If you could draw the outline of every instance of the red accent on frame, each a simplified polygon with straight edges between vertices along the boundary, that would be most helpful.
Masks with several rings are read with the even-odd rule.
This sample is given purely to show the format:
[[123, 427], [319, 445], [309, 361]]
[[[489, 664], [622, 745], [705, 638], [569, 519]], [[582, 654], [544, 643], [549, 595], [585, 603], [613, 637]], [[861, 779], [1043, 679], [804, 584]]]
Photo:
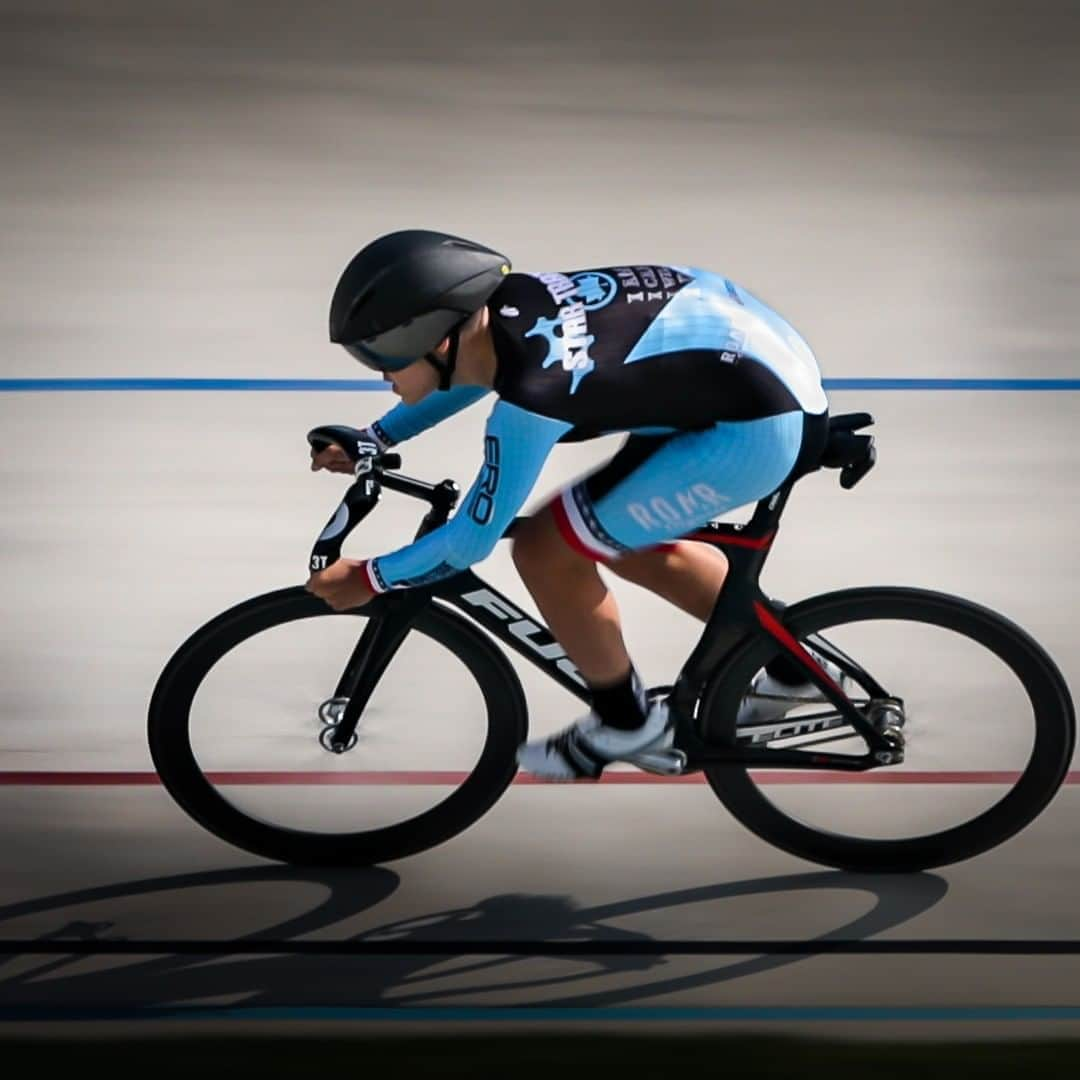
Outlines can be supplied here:
[[603, 554], [595, 552], [587, 548], [574, 529], [560, 497], [556, 498], [549, 505], [558, 529], [562, 537], [569, 547], [578, 554], [594, 562], [606, 562], [606, 558]]
[[761, 538], [757, 538], [736, 536], [719, 533], [708, 532], [687, 534], [683, 539], [692, 540], [716, 544], [743, 547], [758, 550], [768, 548], [776, 537], [775, 531]]
[[759, 602], [755, 602], [754, 607], [759, 620], [768, 633], [782, 643], [789, 652], [805, 667], [819, 676], [842, 698], [846, 698], [842, 690], [828, 674], [821, 668], [773, 615], [766, 606]]

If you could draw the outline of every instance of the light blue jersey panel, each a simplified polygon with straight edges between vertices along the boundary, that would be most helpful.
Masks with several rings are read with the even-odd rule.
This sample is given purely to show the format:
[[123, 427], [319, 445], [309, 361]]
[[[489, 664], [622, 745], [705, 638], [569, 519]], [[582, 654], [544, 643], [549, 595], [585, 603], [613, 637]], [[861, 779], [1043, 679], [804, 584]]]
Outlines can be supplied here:
[[581, 513], [573, 524], [612, 553], [645, 548], [680, 537], [712, 519], [767, 496], [784, 482], [797, 460], [802, 444], [804, 413], [794, 412], [748, 421], [722, 421], [707, 430], [681, 433], [666, 443], [593, 504], [583, 482], [571, 492]]
[[785, 320], [742, 288], [718, 274], [695, 268], [675, 267], [695, 279], [680, 290], [664, 307], [626, 357], [625, 364], [639, 362], [664, 353], [698, 350], [726, 351], [751, 357], [763, 364], [782, 381], [805, 411], [815, 414], [825, 411], [827, 404], [816, 359], [806, 342]]
[[396, 444], [413, 437], [466, 408], [490, 392], [489, 388], [469, 385], [453, 386], [447, 391], [431, 393], [421, 401], [415, 404], [400, 403], [387, 413], [377, 422], [377, 426], [391, 444]]
[[501, 400], [496, 403], [486, 425], [484, 443], [484, 466], [451, 521], [400, 550], [372, 560], [369, 566], [379, 585], [389, 588], [423, 584], [449, 577], [488, 556], [528, 497], [553, 446], [573, 426], [567, 422], [545, 417]]

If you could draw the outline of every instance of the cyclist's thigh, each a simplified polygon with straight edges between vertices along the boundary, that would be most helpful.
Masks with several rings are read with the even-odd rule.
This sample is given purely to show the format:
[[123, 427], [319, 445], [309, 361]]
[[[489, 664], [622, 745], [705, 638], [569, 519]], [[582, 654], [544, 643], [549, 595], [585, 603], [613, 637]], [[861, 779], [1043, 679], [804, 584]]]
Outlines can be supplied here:
[[710, 520], [768, 495], [786, 480], [799, 457], [803, 435], [804, 413], [798, 411], [751, 421], [722, 421], [705, 430], [679, 433], [662, 438], [632, 438], [608, 464], [559, 493], [551, 506], [561, 533], [572, 547], [594, 559], [608, 559], [678, 538]]

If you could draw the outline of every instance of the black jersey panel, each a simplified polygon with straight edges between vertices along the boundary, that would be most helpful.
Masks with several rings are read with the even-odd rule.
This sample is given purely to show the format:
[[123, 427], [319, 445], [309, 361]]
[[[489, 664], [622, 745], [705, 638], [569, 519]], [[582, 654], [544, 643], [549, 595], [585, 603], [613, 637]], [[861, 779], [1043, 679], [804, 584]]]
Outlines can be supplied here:
[[561, 441], [575, 441], [621, 430], [656, 427], [686, 430], [707, 427], [719, 420], [749, 420], [800, 409], [792, 390], [768, 366], [749, 356], [731, 351], [729, 342], [718, 342], [716, 349], [689, 348], [646, 356], [626, 364], [626, 358], [665, 307], [693, 277], [668, 267], [636, 266], [536, 275], [510, 274], [488, 303], [498, 366], [493, 387], [500, 398], [530, 411], [574, 425]]
[[617, 376], [599, 377], [583, 388], [580, 394], [560, 404], [551, 400], [549, 408], [559, 408], [558, 417], [574, 424], [574, 434], [581, 437], [632, 428], [669, 427], [685, 430], [704, 428], [720, 420], [751, 420], [801, 409], [790, 389], [763, 364], [746, 356], [724, 360], [720, 352], [697, 350], [663, 354], [623, 366]]
[[516, 369], [528, 360], [561, 379], [571, 397], [597, 369], [620, 365], [664, 308], [692, 278], [686, 274], [665, 266], [644, 265], [629, 267], [611, 267], [576, 271], [509, 275], [488, 303], [499, 366], [495, 390], [502, 397], [505, 382], [514, 378]]
[[576, 441], [615, 431], [651, 427], [669, 427], [685, 430], [704, 428], [720, 420], [749, 420], [798, 410], [800, 405], [786, 385], [762, 363], [746, 357], [724, 360], [719, 352], [697, 350], [658, 355], [614, 369], [605, 368], [584, 381], [576, 395], [567, 395], [564, 381], [542, 370], [525, 371], [499, 391], [502, 398], [538, 413], [570, 422], [574, 427], [561, 441]]

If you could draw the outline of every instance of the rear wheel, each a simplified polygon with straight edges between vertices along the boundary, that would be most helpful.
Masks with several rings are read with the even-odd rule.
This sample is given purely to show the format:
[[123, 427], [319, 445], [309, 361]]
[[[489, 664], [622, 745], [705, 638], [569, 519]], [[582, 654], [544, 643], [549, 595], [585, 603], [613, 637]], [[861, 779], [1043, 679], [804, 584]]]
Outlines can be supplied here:
[[458, 615], [434, 604], [420, 611], [386, 668], [360, 717], [355, 739], [344, 753], [335, 752], [330, 737], [344, 705], [334, 692], [367, 620], [378, 617], [375, 607], [337, 614], [300, 587], [258, 597], [218, 616], [182, 645], [160, 676], [149, 707], [149, 743], [155, 766], [169, 793], [192, 818], [221, 839], [258, 855], [295, 864], [369, 864], [395, 859], [432, 847], [467, 828], [494, 804], [516, 774], [515, 752], [526, 733], [526, 705], [518, 679], [504, 657], [482, 632]]
[[[957, 862], [989, 850], [1024, 828], [1043, 810], [1063, 782], [1074, 748], [1075, 722], [1072, 702], [1061, 674], [1043, 649], [1016, 625], [984, 607], [944, 594], [905, 588], [853, 589], [813, 598], [785, 610], [781, 621], [798, 641], [820, 653], [829, 648], [845, 675], [845, 691], [856, 705], [903, 740], [905, 762], [862, 772], [752, 768], [714, 764], [704, 770], [715, 793], [738, 820], [772, 845], [817, 863], [860, 871], [912, 871]], [[755, 673], [780, 654], [780, 645], [764, 640], [748, 647], [712, 679], [702, 699], [699, 722], [708, 741], [803, 749], [828, 743], [829, 753], [866, 754], [867, 744], [824, 700], [779, 702], [784, 716], [772, 729], [739, 727], [735, 721]]]

